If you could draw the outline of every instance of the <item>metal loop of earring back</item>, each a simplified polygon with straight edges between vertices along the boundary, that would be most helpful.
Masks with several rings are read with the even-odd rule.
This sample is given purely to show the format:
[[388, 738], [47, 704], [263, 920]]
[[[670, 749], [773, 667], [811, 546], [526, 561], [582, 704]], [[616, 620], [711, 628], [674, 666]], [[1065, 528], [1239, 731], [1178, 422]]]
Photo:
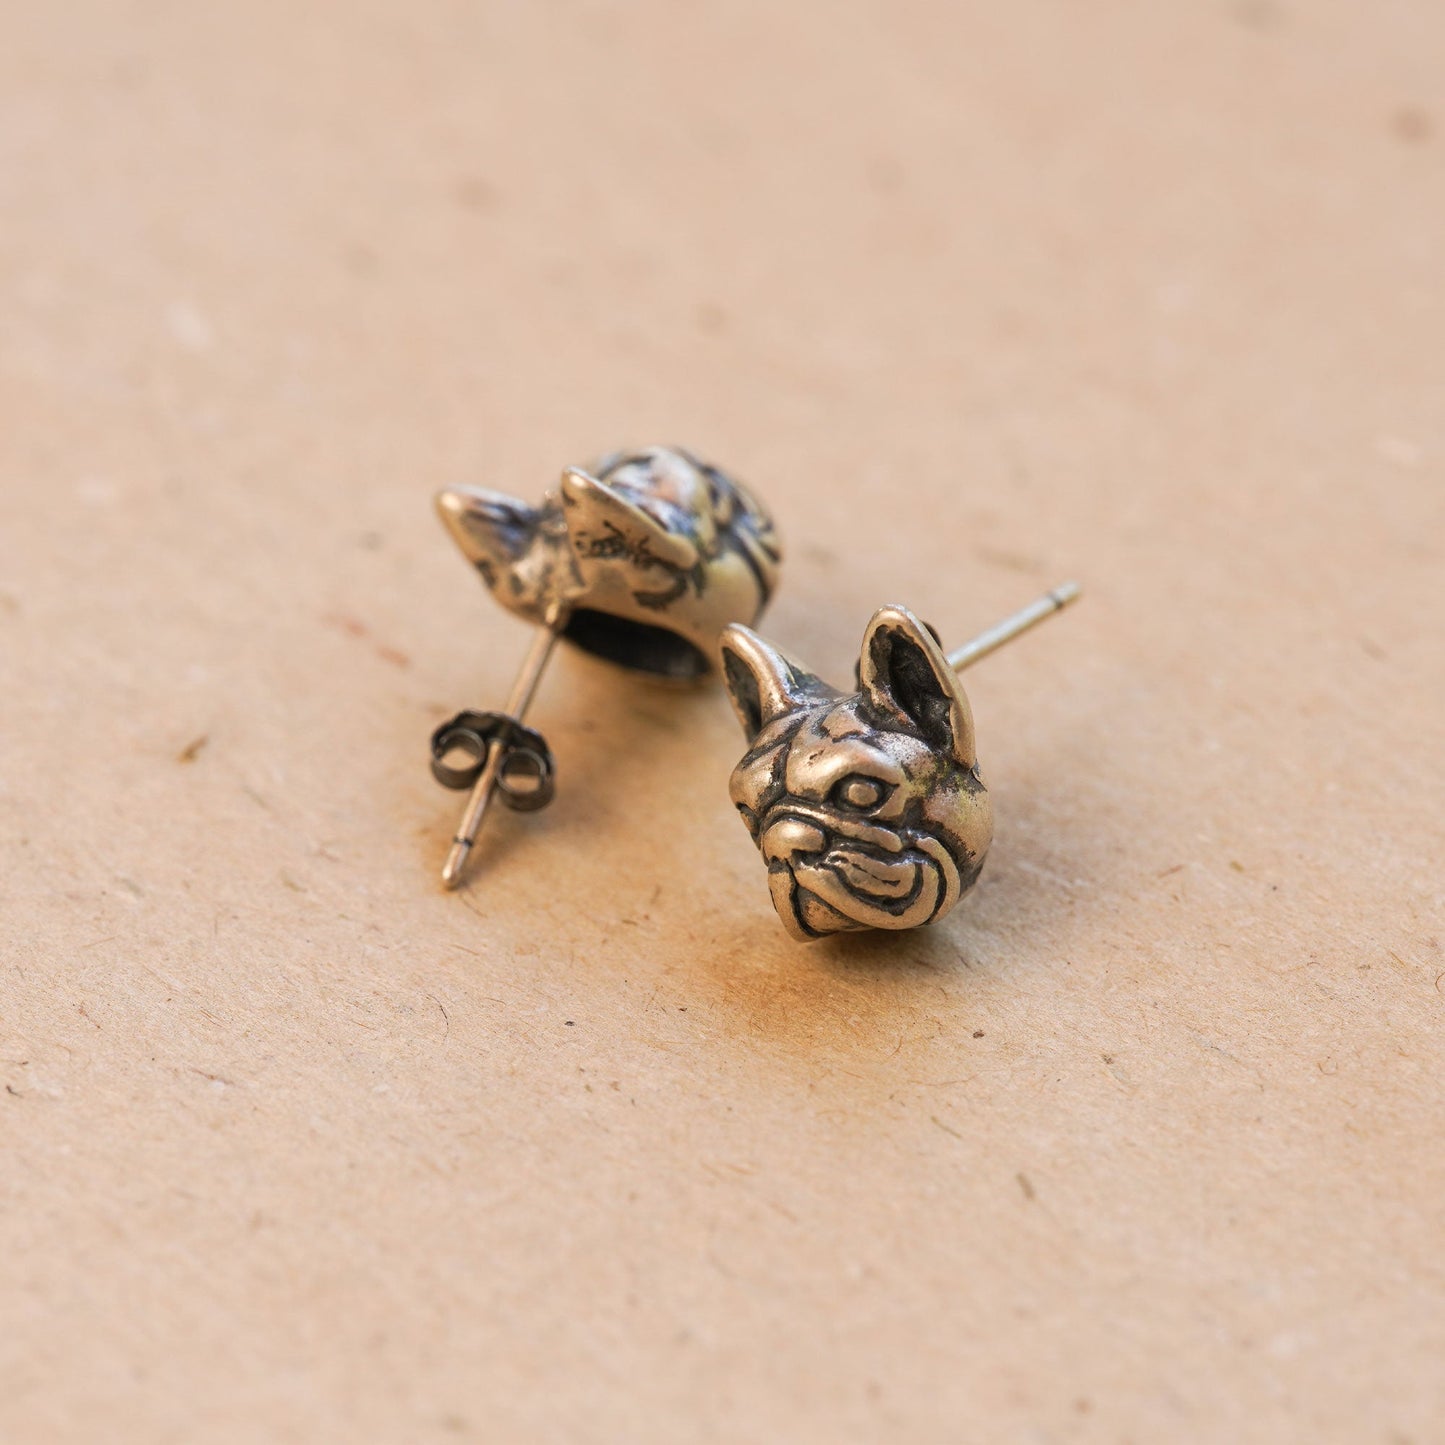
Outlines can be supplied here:
[[[555, 791], [555, 767], [551, 749], [541, 734], [502, 712], [463, 711], [437, 729], [431, 738], [431, 770], [436, 780], [449, 789], [464, 791], [472, 789], [483, 773], [489, 753], [495, 744], [503, 752], [495, 784], [505, 803], [515, 811], [538, 811], [552, 801]], [[471, 758], [465, 766], [457, 767], [446, 760], [457, 751]]]
[[[683, 681], [706, 678], [715, 670], [716, 639], [727, 624], [756, 621], [770, 600], [781, 565], [781, 550], [772, 519], [745, 487], [681, 448], [653, 447], [604, 457], [589, 471], [567, 467], [558, 486], [537, 507], [497, 492], [461, 488], [441, 492], [435, 502], [445, 526], [498, 602], [539, 629], [501, 712], [461, 712], [431, 735], [431, 768], [439, 783], [470, 793], [441, 874], [447, 888], [461, 884], [492, 797], [498, 793], [516, 811], [535, 811], [550, 803], [556, 786], [552, 751], [539, 732], [522, 724], [559, 639], [636, 672]], [[448, 760], [458, 750], [471, 760], [462, 767]]]

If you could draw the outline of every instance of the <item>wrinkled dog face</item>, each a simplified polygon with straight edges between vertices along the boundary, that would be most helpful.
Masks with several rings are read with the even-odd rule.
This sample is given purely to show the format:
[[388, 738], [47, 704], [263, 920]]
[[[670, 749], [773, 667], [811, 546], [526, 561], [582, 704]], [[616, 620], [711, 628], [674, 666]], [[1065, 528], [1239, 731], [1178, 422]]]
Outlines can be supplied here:
[[472, 488], [441, 492], [436, 501], [445, 525], [501, 604], [533, 622], [543, 624], [554, 607], [566, 617], [562, 634], [593, 653], [651, 672], [687, 678], [709, 672], [715, 638], [727, 623], [757, 619], [775, 587], [781, 554], [771, 519], [745, 489], [718, 470], [679, 449], [656, 447], [603, 459], [592, 474], [574, 468], [563, 473], [559, 491], [537, 508], [502, 494]]
[[788, 660], [746, 627], [729, 627], [721, 643], [725, 682], [751, 746], [731, 777], [731, 797], [767, 863], [773, 901], [788, 932], [805, 940], [848, 929], [908, 929], [941, 918], [978, 877], [991, 837], [991, 807], [977, 768], [970, 706], [932, 634], [904, 608], [887, 607], [875, 614], [865, 635], [859, 667], [860, 691], [846, 696]]

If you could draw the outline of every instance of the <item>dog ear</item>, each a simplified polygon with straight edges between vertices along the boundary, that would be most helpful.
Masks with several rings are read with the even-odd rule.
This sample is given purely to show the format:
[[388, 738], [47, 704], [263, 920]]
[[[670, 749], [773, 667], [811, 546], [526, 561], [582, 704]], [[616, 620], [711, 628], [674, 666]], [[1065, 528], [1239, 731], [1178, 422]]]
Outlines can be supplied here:
[[435, 499], [436, 508], [445, 526], [469, 562], [480, 569], [490, 585], [494, 581], [496, 572], [506, 570], [527, 550], [536, 534], [540, 517], [539, 510], [522, 501], [501, 493], [478, 488], [453, 488], [438, 493]]
[[929, 743], [969, 770], [975, 766], [976, 754], [972, 716], [967, 697], [934, 636], [910, 611], [896, 605], [876, 611], [865, 633], [860, 656], [859, 677], [864, 697], [883, 715], [912, 726]]
[[770, 723], [805, 706], [838, 697], [836, 690], [790, 660], [748, 627], [734, 623], [725, 628], [719, 641], [724, 685], [749, 742]]
[[606, 483], [577, 468], [569, 468], [562, 473], [561, 488], [569, 540], [579, 561], [625, 558], [640, 566], [654, 560], [676, 571], [691, 571], [700, 561], [697, 547], [689, 538], [673, 532]]

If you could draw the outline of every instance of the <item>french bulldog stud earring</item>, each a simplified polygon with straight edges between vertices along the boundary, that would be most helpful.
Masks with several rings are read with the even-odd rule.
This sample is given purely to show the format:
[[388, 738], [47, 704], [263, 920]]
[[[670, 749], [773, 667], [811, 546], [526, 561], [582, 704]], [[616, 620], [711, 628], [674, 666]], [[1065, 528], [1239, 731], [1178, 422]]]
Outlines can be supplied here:
[[498, 493], [476, 489], [443, 490], [435, 500], [443, 522], [498, 603], [540, 628], [502, 712], [463, 711], [433, 733], [430, 764], [438, 782], [470, 794], [444, 866], [443, 883], [452, 889], [461, 882], [488, 806], [497, 792], [510, 807], [528, 812], [545, 806], [554, 794], [553, 754], [541, 734], [522, 723], [559, 638], [619, 665], [662, 678], [695, 679], [710, 674], [718, 635], [728, 623], [756, 621], [775, 589], [782, 554], [771, 517], [741, 485], [682, 449], [654, 447], [605, 457], [592, 470], [564, 469], [559, 488], [536, 507]]
[[773, 904], [789, 933], [803, 942], [850, 929], [909, 929], [941, 919], [976, 881], [992, 837], [992, 807], [978, 768], [971, 709], [956, 674], [1074, 601], [1080, 590], [1071, 582], [1051, 592], [947, 656], [932, 631], [903, 606], [887, 606], [874, 613], [862, 640], [856, 692], [844, 693], [790, 660], [745, 625], [727, 626], [720, 641], [725, 684], [750, 746], [730, 777], [730, 796], [766, 862]]

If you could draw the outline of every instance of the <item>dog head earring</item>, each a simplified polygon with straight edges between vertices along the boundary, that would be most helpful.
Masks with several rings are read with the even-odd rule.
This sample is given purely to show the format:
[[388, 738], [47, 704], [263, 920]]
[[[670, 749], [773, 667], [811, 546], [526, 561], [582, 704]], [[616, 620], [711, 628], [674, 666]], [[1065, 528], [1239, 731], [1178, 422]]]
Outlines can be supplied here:
[[730, 795], [766, 863], [773, 902], [786, 929], [804, 941], [847, 930], [913, 928], [942, 918], [977, 880], [992, 838], [992, 807], [978, 767], [972, 713], [957, 673], [1076, 599], [1079, 589], [1068, 583], [948, 656], [930, 629], [902, 606], [876, 611], [862, 639], [856, 692], [844, 693], [790, 660], [746, 626], [729, 625], [720, 641], [725, 685], [749, 741], [748, 751], [731, 774]]
[[771, 518], [742, 486], [682, 449], [657, 447], [605, 457], [589, 472], [574, 467], [563, 471], [559, 487], [536, 507], [502, 494], [476, 489], [446, 490], [436, 497], [440, 517], [497, 602], [540, 629], [502, 712], [462, 712], [434, 732], [431, 743], [433, 773], [444, 785], [471, 793], [442, 873], [447, 887], [459, 884], [487, 808], [495, 792], [513, 808], [528, 811], [547, 805], [554, 791], [554, 761], [544, 738], [522, 722], [556, 642], [562, 638], [601, 658], [654, 676], [687, 680], [709, 675], [718, 635], [727, 624], [756, 621], [775, 589], [782, 554]]

